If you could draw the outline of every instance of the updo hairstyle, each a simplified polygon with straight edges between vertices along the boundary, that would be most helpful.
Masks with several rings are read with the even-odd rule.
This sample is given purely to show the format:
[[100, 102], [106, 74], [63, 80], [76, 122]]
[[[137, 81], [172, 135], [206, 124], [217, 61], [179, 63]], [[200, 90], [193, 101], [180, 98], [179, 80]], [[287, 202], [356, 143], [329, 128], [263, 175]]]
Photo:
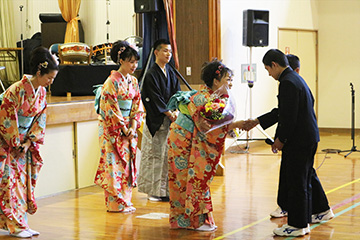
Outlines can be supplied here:
[[112, 61], [118, 64], [120, 64], [120, 59], [124, 60], [122, 61], [131, 60], [133, 56], [137, 62], [140, 58], [140, 56], [138, 52], [132, 47], [130, 45], [128, 42], [120, 40], [119, 40], [114, 43], [113, 42], [112, 48], [110, 54]]
[[42, 76], [49, 73], [54, 70], [58, 71], [59, 69], [58, 63], [50, 53], [48, 49], [44, 47], [37, 47], [31, 52], [30, 63], [29, 62], [30, 70], [30, 74], [32, 75], [36, 75], [37, 71], [41, 70], [40, 71], [40, 75]]
[[212, 88], [214, 78], [220, 81], [228, 72], [230, 76], [233, 74], [231, 70], [227, 67], [220, 61], [218, 59], [214, 58], [211, 62], [205, 62], [202, 68], [201, 73], [201, 78], [209, 88]]

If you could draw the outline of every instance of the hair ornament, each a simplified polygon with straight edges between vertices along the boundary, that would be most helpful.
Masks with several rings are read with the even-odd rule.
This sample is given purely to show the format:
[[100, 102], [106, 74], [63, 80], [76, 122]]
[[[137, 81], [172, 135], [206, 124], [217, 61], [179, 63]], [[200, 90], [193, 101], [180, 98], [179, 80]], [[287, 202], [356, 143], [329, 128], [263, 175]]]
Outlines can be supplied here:
[[45, 68], [45, 70], [48, 66], [48, 62], [46, 61], [42, 62], [44, 63], [39, 63], [38, 67], [40, 71], [41, 68]]
[[214, 72], [218, 75], [219, 75], [220, 78], [221, 72], [223, 70], [223, 66], [221, 63], [218, 67], [218, 69]]
[[120, 60], [120, 57], [121, 53], [125, 51], [126, 47], [122, 46], [121, 48], [120, 46], [118, 53], [117, 62], [121, 61]]
[[132, 44], [128, 45], [133, 49], [138, 52], [139, 51], [138, 47], [134, 44]]

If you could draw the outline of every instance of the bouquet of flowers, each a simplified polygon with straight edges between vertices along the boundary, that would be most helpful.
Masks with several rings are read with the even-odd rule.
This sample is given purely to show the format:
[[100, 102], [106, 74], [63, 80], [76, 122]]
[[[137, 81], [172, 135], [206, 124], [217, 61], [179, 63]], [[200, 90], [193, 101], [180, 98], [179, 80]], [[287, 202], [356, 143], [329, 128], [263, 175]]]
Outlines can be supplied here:
[[227, 102], [229, 96], [227, 95], [223, 95], [222, 98], [209, 99], [209, 100], [205, 105], [201, 107], [200, 111], [200, 115], [205, 118], [209, 120], [220, 120], [225, 118], [225, 115], [223, 115], [223, 112]]
[[229, 124], [234, 121], [236, 112], [235, 103], [228, 88], [224, 86], [215, 91], [209, 98], [207, 103], [200, 108], [200, 124], [199, 124], [201, 132], [206, 133], [223, 126]]

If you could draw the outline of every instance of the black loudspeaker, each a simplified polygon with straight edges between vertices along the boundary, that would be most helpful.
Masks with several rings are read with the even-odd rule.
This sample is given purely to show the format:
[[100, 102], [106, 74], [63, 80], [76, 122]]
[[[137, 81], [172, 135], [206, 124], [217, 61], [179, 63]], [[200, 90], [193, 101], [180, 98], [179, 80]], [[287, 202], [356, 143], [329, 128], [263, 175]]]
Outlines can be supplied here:
[[143, 13], [154, 12], [158, 11], [158, 0], [134, 0], [134, 9], [135, 13]]
[[263, 10], [243, 10], [243, 46], [268, 46], [268, 39], [269, 19], [269, 11]]

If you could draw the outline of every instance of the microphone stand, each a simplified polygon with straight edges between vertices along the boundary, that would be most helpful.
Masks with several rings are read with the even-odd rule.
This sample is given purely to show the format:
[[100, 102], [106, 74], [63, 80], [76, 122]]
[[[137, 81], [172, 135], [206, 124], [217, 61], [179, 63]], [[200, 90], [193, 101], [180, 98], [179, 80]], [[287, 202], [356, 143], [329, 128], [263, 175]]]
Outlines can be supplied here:
[[338, 153], [343, 152], [350, 152], [344, 156], [345, 158], [351, 154], [351, 153], [356, 152], [360, 152], [360, 150], [357, 150], [356, 146], [355, 145], [355, 92], [354, 87], [352, 83], [350, 83], [351, 90], [352, 102], [351, 122], [351, 130], [352, 148], [349, 150], [344, 150], [338, 151]]
[[[107, 33], [106, 35], [107, 43], [109, 43], [109, 31], [110, 27], [109, 14], [109, 10], [110, 0], [106, 0], [106, 12], [107, 20], [106, 24], [107, 28]], [[105, 60], [105, 65], [107, 65], [108, 58], [107, 55], [107, 46], [106, 44], [104, 48]]]
[[22, 13], [23, 5], [20, 5], [19, 8], [20, 8], [21, 22], [20, 20], [21, 24], [21, 37], [20, 35], [21, 41], [21, 70], [20, 79], [24, 73], [24, 54], [23, 37], [23, 27], [22, 16], [23, 18]]
[[107, 29], [107, 33], [106, 35], [107, 43], [109, 43], [109, 29], [110, 25], [109, 16], [109, 9], [108, 9], [110, 4], [110, 0], [106, 0], [106, 9], [107, 23], [106, 21]]

